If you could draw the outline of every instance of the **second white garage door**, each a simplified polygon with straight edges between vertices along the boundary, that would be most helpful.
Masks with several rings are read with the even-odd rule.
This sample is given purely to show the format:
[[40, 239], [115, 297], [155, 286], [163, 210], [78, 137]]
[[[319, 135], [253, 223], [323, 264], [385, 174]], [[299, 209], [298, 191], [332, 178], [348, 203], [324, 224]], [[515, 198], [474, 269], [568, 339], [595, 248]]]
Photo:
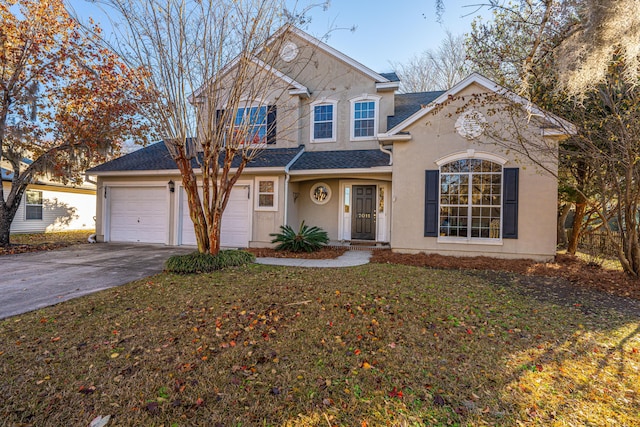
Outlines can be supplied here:
[[[221, 230], [221, 247], [245, 248], [248, 247], [250, 228], [249, 186], [243, 186], [237, 185], [232, 190], [228, 204], [223, 214]], [[195, 235], [192, 222], [190, 218], [186, 194], [181, 187], [180, 213], [181, 225], [180, 224], [181, 236], [180, 244], [185, 245], [196, 245]]]
[[109, 187], [110, 223], [110, 241], [117, 242], [166, 243], [168, 227], [168, 193], [166, 187]]

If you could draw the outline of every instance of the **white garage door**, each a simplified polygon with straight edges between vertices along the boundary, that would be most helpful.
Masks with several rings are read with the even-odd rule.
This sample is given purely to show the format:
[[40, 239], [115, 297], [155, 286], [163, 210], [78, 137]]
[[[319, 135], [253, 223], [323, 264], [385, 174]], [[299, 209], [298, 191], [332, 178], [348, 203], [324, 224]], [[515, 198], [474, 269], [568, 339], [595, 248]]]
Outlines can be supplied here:
[[109, 189], [110, 195], [110, 241], [117, 242], [166, 243], [168, 214], [167, 200], [169, 191], [164, 187], [139, 187], [131, 188], [113, 187]]
[[[223, 214], [221, 229], [221, 247], [243, 248], [248, 247], [250, 227], [250, 222], [249, 187], [237, 185], [233, 188], [226, 208]], [[195, 235], [193, 225], [189, 215], [186, 193], [181, 189], [181, 241], [181, 245], [196, 245]]]

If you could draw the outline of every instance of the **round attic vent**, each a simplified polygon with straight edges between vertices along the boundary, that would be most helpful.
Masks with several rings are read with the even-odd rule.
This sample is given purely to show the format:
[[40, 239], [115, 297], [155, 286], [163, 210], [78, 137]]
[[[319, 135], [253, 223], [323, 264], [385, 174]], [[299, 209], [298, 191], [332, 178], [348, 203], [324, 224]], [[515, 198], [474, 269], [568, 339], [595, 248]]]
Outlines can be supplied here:
[[458, 134], [467, 139], [474, 139], [482, 135], [486, 127], [486, 119], [478, 110], [467, 110], [458, 117], [455, 124], [455, 128]]

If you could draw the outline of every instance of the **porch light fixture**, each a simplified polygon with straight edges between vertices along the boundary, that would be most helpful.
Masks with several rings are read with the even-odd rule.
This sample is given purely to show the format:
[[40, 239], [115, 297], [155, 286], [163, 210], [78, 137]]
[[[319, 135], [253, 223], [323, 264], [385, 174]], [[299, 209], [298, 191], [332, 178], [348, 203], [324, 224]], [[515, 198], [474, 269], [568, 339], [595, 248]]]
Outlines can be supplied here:
[[175, 191], [175, 185], [174, 181], [170, 180], [168, 183], [169, 191], [172, 193], [176, 192]]

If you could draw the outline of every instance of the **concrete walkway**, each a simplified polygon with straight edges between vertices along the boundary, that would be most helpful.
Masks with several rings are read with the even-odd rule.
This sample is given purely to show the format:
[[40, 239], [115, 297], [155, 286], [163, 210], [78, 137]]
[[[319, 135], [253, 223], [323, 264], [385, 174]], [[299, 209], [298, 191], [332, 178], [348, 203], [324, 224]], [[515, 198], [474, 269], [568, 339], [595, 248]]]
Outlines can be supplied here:
[[309, 259], [287, 258], [275, 258], [265, 257], [256, 259], [257, 264], [298, 267], [326, 268], [347, 267], [359, 266], [369, 263], [370, 256], [372, 255], [370, 251], [362, 250], [351, 250], [346, 252], [342, 255], [334, 259]]

